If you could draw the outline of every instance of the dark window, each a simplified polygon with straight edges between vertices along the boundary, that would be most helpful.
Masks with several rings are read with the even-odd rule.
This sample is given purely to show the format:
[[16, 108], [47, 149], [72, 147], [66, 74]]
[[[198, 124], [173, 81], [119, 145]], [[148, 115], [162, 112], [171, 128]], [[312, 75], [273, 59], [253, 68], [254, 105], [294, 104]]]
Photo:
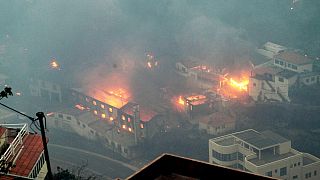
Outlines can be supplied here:
[[284, 82], [284, 78], [280, 77], [279, 76], [279, 81], [282, 82]]
[[311, 77], [311, 82], [315, 81], [315, 77]]
[[275, 64], [279, 64], [280, 62], [280, 61], [276, 59], [275, 62]]
[[284, 176], [287, 175], [287, 167], [284, 167], [280, 169], [280, 176]]
[[290, 69], [292, 65], [289, 63], [288, 62], [288, 66]]
[[269, 171], [268, 173], [267, 171], [265, 175], [271, 177], [272, 177], [272, 171]]
[[69, 116], [66, 117], [68, 118], [66, 119], [71, 120], [71, 117]]
[[298, 164], [294, 163], [294, 167], [298, 166], [296, 165]]
[[82, 127], [85, 128], [86, 126], [87, 125], [83, 124]]
[[292, 65], [292, 69], [293, 69], [297, 70], [297, 66], [296, 65]]
[[277, 169], [275, 169], [275, 173], [277, 173]]
[[280, 61], [280, 65], [284, 65], [284, 62], [282, 61]]
[[297, 179], [298, 177], [298, 175], [296, 175], [292, 177], [294, 178], [292, 179]]
[[298, 162], [298, 166], [300, 166], [300, 162]]
[[243, 161], [244, 159], [244, 157], [242, 153], [238, 152], [238, 160], [239, 160]]
[[306, 80], [306, 81], [308, 84], [310, 80], [309, 79], [308, 77]]
[[62, 114], [58, 114], [58, 116], [59, 118], [63, 118], [63, 115]]
[[128, 149], [126, 148], [124, 148], [124, 153], [128, 154], [126, 153], [128, 153]]
[[317, 171], [314, 171], [314, 176], [317, 176]]

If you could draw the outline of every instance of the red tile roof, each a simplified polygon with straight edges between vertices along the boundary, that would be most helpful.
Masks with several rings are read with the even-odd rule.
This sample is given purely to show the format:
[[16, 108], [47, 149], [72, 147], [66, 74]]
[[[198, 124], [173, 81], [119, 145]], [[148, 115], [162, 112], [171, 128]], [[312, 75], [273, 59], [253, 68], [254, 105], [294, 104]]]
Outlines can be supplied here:
[[23, 140], [23, 146], [20, 154], [15, 163], [17, 165], [10, 170], [10, 174], [20, 175], [21, 176], [28, 176], [34, 166], [39, 158], [44, 149], [43, 147], [42, 140], [40, 135], [36, 135], [28, 134]]
[[220, 126], [224, 124], [235, 123], [235, 118], [233, 116], [224, 114], [225, 113], [217, 112], [209, 116], [207, 116], [199, 120], [200, 123], [206, 124], [212, 127], [216, 127]]
[[275, 56], [276, 59], [281, 59], [287, 62], [294, 63], [292, 64], [300, 65], [309, 64], [313, 62], [313, 60], [306, 56], [301, 55], [295, 52], [289, 51], [286, 51], [282, 52]]
[[6, 128], [2, 127], [0, 127], [0, 137], [6, 132]]

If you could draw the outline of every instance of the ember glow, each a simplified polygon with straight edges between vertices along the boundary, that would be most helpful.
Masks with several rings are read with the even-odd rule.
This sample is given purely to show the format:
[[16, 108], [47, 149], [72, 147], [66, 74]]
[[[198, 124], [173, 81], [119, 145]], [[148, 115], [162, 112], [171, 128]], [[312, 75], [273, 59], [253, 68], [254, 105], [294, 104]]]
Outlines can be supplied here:
[[185, 103], [182, 96], [179, 96], [178, 100], [178, 104], [184, 105]]
[[84, 110], [86, 109], [83, 105], [77, 104], [76, 103], [75, 108], [76, 108], [83, 111]]
[[58, 62], [57, 63], [56, 59], [53, 58], [50, 63], [51, 68], [54, 69], [60, 70], [60, 66]]

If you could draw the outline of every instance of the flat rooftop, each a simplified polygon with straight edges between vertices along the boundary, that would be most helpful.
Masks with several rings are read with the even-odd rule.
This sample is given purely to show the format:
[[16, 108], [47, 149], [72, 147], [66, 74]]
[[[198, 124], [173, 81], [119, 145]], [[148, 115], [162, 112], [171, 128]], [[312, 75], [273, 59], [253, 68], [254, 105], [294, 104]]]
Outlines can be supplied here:
[[224, 139], [223, 139], [219, 141], [220, 140], [218, 140], [214, 142], [222, 146], [229, 146], [235, 144], [235, 138], [231, 136], [231, 137]]
[[261, 158], [260, 160], [257, 156], [257, 158], [251, 159], [248, 161], [256, 165], [257, 166], [259, 166], [276, 161], [290, 157], [295, 155], [297, 155], [291, 152], [289, 152], [287, 153], [283, 154], [279, 155], [281, 154], [266, 153], [262, 153]]
[[313, 60], [306, 56], [304, 56], [296, 52], [289, 51], [285, 51], [283, 52], [282, 52], [275, 56], [276, 59], [280, 59], [285, 61], [288, 62], [298, 65], [303, 65], [313, 63]]
[[240, 132], [236, 133], [235, 133], [232, 135], [239, 139], [257, 148], [258, 149], [263, 149], [277, 145], [284, 142], [289, 141], [283, 137], [277, 134], [270, 131], [258, 132], [252, 129], [251, 129]]
[[315, 160], [305, 156], [303, 156], [303, 161], [302, 162], [303, 166], [305, 166], [313, 163], [316, 162]]

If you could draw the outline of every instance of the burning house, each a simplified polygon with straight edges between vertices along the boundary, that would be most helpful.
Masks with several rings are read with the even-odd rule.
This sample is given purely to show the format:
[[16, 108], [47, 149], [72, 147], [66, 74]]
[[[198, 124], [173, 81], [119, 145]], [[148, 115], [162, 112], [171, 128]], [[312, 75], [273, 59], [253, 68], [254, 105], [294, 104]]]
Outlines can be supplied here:
[[213, 86], [217, 85], [219, 82], [219, 74], [217, 74], [213, 68], [207, 65], [204, 64], [206, 63], [201, 63], [197, 61], [190, 60], [183, 61], [177, 62], [175, 67], [178, 74], [190, 79], [193, 80], [198, 83], [199, 86], [205, 89], [211, 88]]
[[[139, 105], [128, 100], [126, 95], [120, 93], [115, 91], [111, 93], [106, 93], [106, 96], [98, 96], [96, 94], [97, 99], [87, 95], [80, 89], [71, 89], [71, 99], [69, 100], [74, 108], [73, 110], [68, 110], [63, 112], [59, 112], [52, 117], [64, 120], [68, 125], [66, 127], [89, 139], [96, 139], [101, 140], [105, 143], [107, 147], [112, 149], [127, 158], [132, 158], [142, 152], [139, 147], [147, 140], [152, 138], [156, 133], [161, 131], [164, 127], [164, 122], [161, 115], [153, 111]], [[69, 113], [75, 110], [81, 113], [70, 114]], [[56, 127], [59, 127], [59, 123], [56, 123]], [[104, 98], [109, 98], [104, 101], [103, 102]]]

